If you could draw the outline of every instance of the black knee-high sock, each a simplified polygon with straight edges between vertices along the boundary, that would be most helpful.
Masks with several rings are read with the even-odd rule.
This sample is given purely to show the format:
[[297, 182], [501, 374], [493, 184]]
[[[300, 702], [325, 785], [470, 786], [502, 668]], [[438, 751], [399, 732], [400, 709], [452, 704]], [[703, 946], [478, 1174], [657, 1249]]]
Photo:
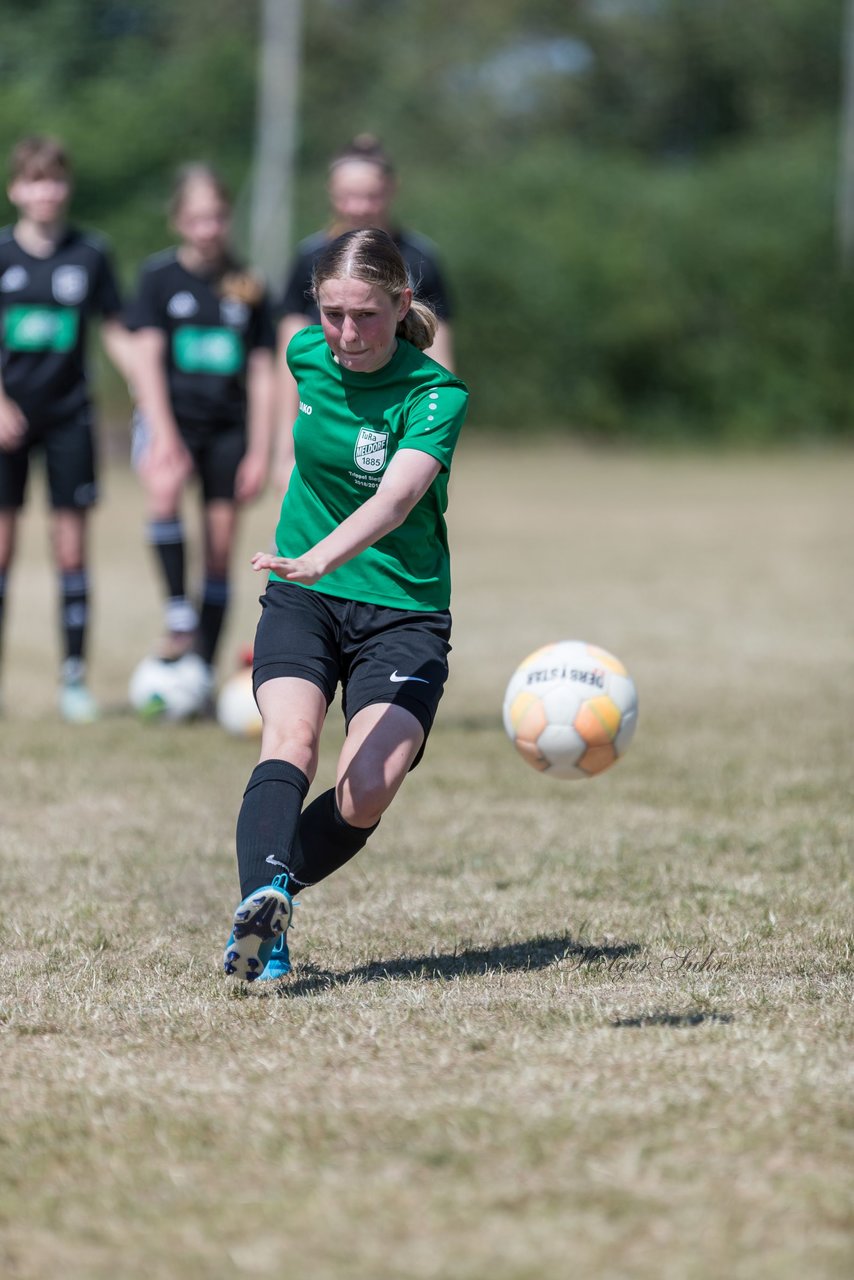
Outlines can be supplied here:
[[278, 874], [289, 870], [302, 805], [309, 788], [308, 778], [297, 766], [282, 760], [266, 760], [257, 765], [249, 779], [238, 818], [236, 838], [238, 867], [242, 897], [267, 884]]
[[60, 576], [61, 606], [61, 622], [64, 646], [64, 657], [63, 670], [65, 678], [72, 680], [81, 678], [83, 673], [85, 644], [88, 619], [88, 579], [85, 569], [71, 572], [62, 572]]
[[292, 853], [290, 870], [295, 889], [318, 883], [349, 861], [362, 849], [379, 824], [366, 828], [354, 827], [342, 817], [336, 802], [334, 789], [329, 789], [314, 800], [303, 812], [299, 824], [298, 839]]
[[229, 585], [227, 580], [207, 577], [204, 584], [197, 639], [197, 650], [206, 663], [213, 664], [218, 643], [229, 602]]
[[185, 541], [182, 520], [175, 518], [148, 521], [147, 534], [148, 540], [155, 554], [167, 600], [166, 611], [166, 624], [168, 630], [177, 632], [194, 631], [197, 620], [195, 611], [186, 596], [185, 575]]
[[161, 573], [168, 598], [182, 597], [185, 593], [185, 542], [182, 521], [176, 517], [167, 519], [151, 519], [147, 527], [148, 540], [154, 551]]

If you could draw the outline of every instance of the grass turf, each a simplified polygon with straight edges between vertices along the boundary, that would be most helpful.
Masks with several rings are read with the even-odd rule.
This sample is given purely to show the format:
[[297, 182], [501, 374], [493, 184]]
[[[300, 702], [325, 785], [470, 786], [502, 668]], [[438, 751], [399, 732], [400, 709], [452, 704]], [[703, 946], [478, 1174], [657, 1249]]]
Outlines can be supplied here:
[[[852, 520], [846, 455], [658, 457], [479, 441], [463, 447], [451, 486], [455, 570], [453, 674], [426, 757], [358, 861], [303, 897], [291, 939], [294, 976], [271, 990], [234, 988], [220, 979], [219, 960], [236, 894], [232, 829], [256, 748], [207, 724], [140, 725], [124, 709], [128, 671], [156, 637], [158, 606], [134, 480], [116, 468], [94, 530], [96, 624], [93, 684], [109, 712], [97, 725], [72, 729], [56, 719], [54, 597], [40, 512], [29, 512], [9, 602], [2, 731], [2, 1049], [4, 1073], [0, 1266], [17, 1280], [62, 1272], [67, 1280], [308, 1274], [321, 1280], [526, 1280], [583, 1276], [691, 1280], [848, 1276], [851, 1262], [851, 972]], [[554, 783], [529, 770], [502, 735], [499, 706], [507, 677], [524, 654], [551, 639], [577, 637], [606, 645], [626, 661], [641, 691], [640, 728], [626, 760], [591, 783]], [[252, 633], [261, 583], [244, 567], [250, 550], [268, 545], [276, 513], [272, 496], [247, 515], [222, 666]], [[332, 711], [317, 786], [328, 785], [342, 731]]]

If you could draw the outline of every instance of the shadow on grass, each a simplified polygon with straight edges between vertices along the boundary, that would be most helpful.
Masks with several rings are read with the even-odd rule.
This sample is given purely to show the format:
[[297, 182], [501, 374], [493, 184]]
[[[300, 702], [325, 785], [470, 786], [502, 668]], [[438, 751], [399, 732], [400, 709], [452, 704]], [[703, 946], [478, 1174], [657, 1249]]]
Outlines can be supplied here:
[[468, 976], [484, 976], [492, 973], [541, 970], [570, 957], [580, 964], [596, 964], [632, 956], [640, 950], [639, 944], [630, 942], [597, 945], [575, 940], [567, 934], [534, 938], [523, 942], [478, 948], [468, 947], [445, 953], [371, 961], [363, 965], [339, 972], [317, 968], [308, 964], [300, 965], [296, 975], [275, 985], [269, 993], [284, 997], [307, 995], [349, 984], [401, 979], [445, 981]]
[[486, 712], [470, 714], [460, 714], [448, 713], [443, 716], [441, 723], [443, 729], [452, 730], [456, 732], [473, 733], [489, 732], [503, 729], [502, 721], [499, 708], [499, 715], [492, 712]]
[[734, 1019], [732, 1014], [695, 1010], [681, 1013], [657, 1012], [646, 1015], [611, 1020], [610, 1026], [617, 1028], [641, 1028], [655, 1026], [680, 1027], [691, 1027], [706, 1023], [730, 1024]]

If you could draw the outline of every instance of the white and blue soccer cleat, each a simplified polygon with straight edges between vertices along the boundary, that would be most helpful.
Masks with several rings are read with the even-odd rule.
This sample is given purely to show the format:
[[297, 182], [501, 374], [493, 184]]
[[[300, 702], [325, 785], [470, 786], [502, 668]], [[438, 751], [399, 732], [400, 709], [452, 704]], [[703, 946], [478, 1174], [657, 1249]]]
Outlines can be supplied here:
[[271, 981], [288, 975], [291, 971], [291, 965], [287, 940], [287, 933], [278, 936], [269, 959], [258, 979], [260, 981]]
[[243, 900], [235, 911], [232, 932], [225, 949], [223, 961], [225, 974], [251, 983], [264, 974], [278, 942], [282, 943], [287, 969], [281, 972], [290, 972], [290, 965], [286, 942], [286, 935], [292, 914], [292, 896], [287, 889], [288, 876], [284, 874], [275, 877], [271, 883], [254, 891]]

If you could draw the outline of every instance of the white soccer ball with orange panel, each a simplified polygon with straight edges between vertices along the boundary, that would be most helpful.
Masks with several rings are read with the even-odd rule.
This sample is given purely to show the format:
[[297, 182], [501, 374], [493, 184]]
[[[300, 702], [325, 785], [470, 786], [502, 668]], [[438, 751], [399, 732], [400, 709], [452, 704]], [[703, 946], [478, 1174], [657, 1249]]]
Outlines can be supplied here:
[[636, 728], [638, 709], [637, 689], [623, 662], [607, 650], [579, 640], [555, 642], [536, 650], [520, 664], [509, 681], [502, 708], [506, 732], [526, 763], [555, 779], [576, 780], [593, 777], [613, 765], [627, 750]]

